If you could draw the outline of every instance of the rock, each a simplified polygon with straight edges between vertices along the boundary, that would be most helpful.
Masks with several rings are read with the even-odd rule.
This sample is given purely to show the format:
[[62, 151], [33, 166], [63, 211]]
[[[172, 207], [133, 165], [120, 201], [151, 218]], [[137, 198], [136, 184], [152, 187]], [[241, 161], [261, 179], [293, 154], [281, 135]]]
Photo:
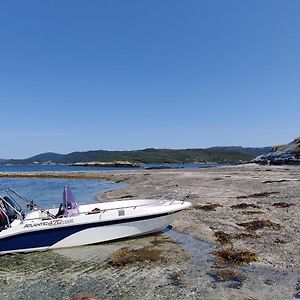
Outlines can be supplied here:
[[300, 137], [299, 137], [295, 139], [290, 143], [286, 145], [284, 145], [274, 146], [271, 151], [266, 154], [257, 157], [252, 161], [259, 164], [276, 165], [291, 164], [296, 165], [300, 165]]

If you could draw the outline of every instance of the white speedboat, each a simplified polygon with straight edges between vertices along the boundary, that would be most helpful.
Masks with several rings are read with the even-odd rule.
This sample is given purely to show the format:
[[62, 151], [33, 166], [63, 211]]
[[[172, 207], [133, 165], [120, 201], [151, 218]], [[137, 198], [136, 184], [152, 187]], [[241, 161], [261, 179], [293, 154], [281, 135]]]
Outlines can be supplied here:
[[[2, 190], [7, 194], [0, 197], [0, 254], [20, 252], [25, 252], [70, 247], [99, 243], [118, 239], [146, 234], [158, 231], [171, 223], [176, 217], [179, 212], [191, 206], [191, 203], [183, 200], [149, 199], [130, 200], [80, 205], [76, 202], [71, 190], [66, 186], [63, 193], [63, 200], [59, 208], [46, 209], [42, 209], [36, 206], [32, 201], [30, 202], [13, 190], [6, 188]], [[25, 213], [21, 208], [16, 199], [26, 201], [29, 208], [29, 212]]]

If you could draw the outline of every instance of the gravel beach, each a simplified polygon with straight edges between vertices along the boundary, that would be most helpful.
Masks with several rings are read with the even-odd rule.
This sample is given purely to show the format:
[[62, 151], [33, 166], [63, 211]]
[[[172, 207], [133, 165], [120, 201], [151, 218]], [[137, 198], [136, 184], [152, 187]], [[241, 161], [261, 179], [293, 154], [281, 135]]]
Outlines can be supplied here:
[[41, 177], [94, 178], [109, 181], [127, 183], [126, 188], [110, 191], [97, 196], [98, 200], [105, 201], [144, 198], [158, 198], [167, 194], [184, 193], [194, 206], [190, 209], [181, 213], [170, 229], [162, 233], [139, 238], [91, 246], [29, 254], [7, 255], [0, 258], [1, 299], [71, 299], [76, 296], [87, 294], [95, 295], [100, 299], [200, 299], [289, 299], [300, 298], [300, 166], [272, 166], [242, 165], [238, 166], [196, 169], [148, 170], [135, 171], [81, 172], [0, 173], [0, 177]]

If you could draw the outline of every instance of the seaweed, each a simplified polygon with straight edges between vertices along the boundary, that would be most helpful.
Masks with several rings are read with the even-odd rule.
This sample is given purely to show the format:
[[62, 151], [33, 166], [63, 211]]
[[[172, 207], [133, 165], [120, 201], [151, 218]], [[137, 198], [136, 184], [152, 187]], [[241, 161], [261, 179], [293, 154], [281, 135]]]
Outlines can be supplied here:
[[290, 181], [286, 179], [281, 179], [279, 180], [268, 180], [261, 182], [265, 184], [274, 183], [280, 183]]
[[182, 271], [174, 271], [170, 273], [169, 273], [167, 277], [171, 280], [171, 285], [176, 286], [181, 286], [183, 285], [182, 278]]
[[199, 205], [194, 205], [193, 208], [198, 210], [211, 211], [215, 211], [217, 207], [222, 207], [222, 205], [220, 204], [215, 203], [217, 204], [213, 204]]
[[123, 267], [128, 264], [139, 262], [151, 261], [153, 262], [161, 260], [162, 256], [161, 258], [162, 251], [158, 249], [154, 248], [154, 246], [144, 246], [144, 247], [137, 249], [130, 249], [126, 247], [121, 249], [113, 254], [110, 259], [109, 264], [116, 267]]
[[222, 244], [231, 243], [231, 242], [233, 238], [233, 236], [222, 231], [216, 231], [215, 233], [214, 231], [214, 235], [216, 239], [216, 240]]
[[233, 237], [236, 239], [240, 239], [253, 238], [259, 238], [259, 236], [255, 234], [245, 233], [239, 233], [241, 234], [237, 234]]
[[261, 207], [255, 204], [243, 203], [239, 203], [241, 204], [233, 205], [230, 207], [233, 209], [245, 209], [250, 207], [251, 208], [259, 208]]
[[213, 279], [219, 282], [234, 281], [234, 282], [243, 283], [247, 278], [247, 276], [243, 273], [240, 272], [236, 270], [230, 269], [218, 269], [220, 270], [215, 270], [208, 273]]
[[278, 244], [287, 244], [288, 242], [288, 241], [284, 239], [276, 238], [274, 242]]
[[231, 247], [227, 248], [224, 248], [213, 252], [213, 255], [223, 262], [228, 264], [235, 265], [240, 265], [249, 264], [250, 262], [257, 261], [258, 259], [258, 255], [254, 252], [248, 250], [244, 250], [238, 249]]
[[277, 194], [280, 192], [276, 192], [275, 191], [271, 192], [264, 192], [256, 193], [248, 195], [237, 196], [237, 199], [255, 198], [267, 197], [273, 194]]
[[242, 211], [241, 214], [248, 215], [261, 214], [265, 214], [265, 212], [261, 211]]
[[76, 296], [72, 297], [72, 300], [98, 300], [100, 299], [96, 296], [91, 294], [88, 294], [84, 295]]
[[172, 244], [177, 244], [176, 242], [168, 238], [163, 238], [159, 239], [155, 239], [149, 242], [154, 246], [159, 246], [159, 245], [167, 243]]
[[240, 289], [241, 288], [243, 284], [239, 282], [234, 282], [230, 283], [227, 287], [229, 288]]
[[247, 233], [231, 234], [226, 233], [222, 231], [217, 231], [213, 233], [217, 241], [222, 244], [227, 244], [231, 243], [235, 240], [250, 238], [258, 238], [258, 236], [254, 234]]
[[271, 205], [278, 208], [287, 208], [294, 205], [293, 203], [279, 202], [277, 202], [273, 204]]
[[265, 228], [269, 228], [273, 229], [278, 230], [282, 228], [282, 225], [279, 224], [269, 220], [254, 220], [256, 221], [252, 221], [241, 223], [237, 223], [238, 226], [242, 226], [243, 227], [247, 230], [249, 231], [253, 231]]

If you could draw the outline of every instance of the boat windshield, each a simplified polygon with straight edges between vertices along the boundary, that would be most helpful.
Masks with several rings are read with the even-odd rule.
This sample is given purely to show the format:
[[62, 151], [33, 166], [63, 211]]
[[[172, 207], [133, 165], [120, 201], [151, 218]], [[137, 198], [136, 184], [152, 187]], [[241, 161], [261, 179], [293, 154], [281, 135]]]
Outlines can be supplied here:
[[74, 196], [71, 190], [67, 185], [64, 189], [63, 194], [63, 206], [65, 209], [64, 215], [66, 216], [70, 216], [79, 214], [79, 208]]

